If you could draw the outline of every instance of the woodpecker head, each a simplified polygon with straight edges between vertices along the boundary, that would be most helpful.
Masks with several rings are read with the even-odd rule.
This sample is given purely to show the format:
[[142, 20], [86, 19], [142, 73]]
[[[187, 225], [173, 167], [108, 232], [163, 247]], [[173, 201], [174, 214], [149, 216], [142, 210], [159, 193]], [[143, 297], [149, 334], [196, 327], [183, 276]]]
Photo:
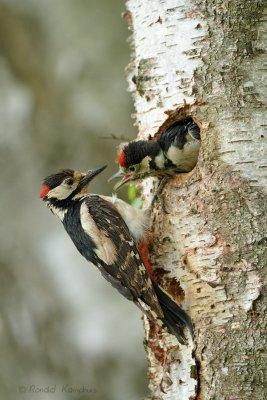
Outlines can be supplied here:
[[190, 116], [186, 119], [176, 122], [166, 129], [158, 138], [151, 140], [142, 140], [132, 141], [122, 145], [119, 150], [117, 160], [120, 170], [109, 179], [122, 178], [114, 187], [114, 191], [118, 189], [127, 182], [138, 179], [142, 179], [149, 176], [157, 176], [172, 175], [176, 172], [188, 172], [192, 170], [196, 164], [200, 145], [200, 130], [198, 126]]
[[85, 193], [88, 191], [87, 186], [92, 179], [106, 168], [106, 165], [89, 171], [85, 173], [79, 171], [75, 171], [70, 169], [63, 170], [57, 173], [51, 175], [45, 178], [42, 185], [39, 195], [40, 198], [47, 203], [48, 207], [50, 205], [58, 207], [62, 207], [67, 206], [68, 202], [72, 200], [75, 196], [81, 193]]
[[119, 165], [119, 171], [112, 176], [109, 180], [116, 178], [123, 178], [114, 186], [114, 190], [118, 190], [121, 186], [128, 182], [139, 179], [143, 179], [148, 176], [157, 175], [157, 172], [159, 169], [157, 164], [159, 163], [164, 165], [164, 156], [162, 151], [160, 147], [156, 141], [149, 141], [139, 140], [137, 141], [132, 141], [124, 144], [120, 146], [117, 156], [117, 161]]

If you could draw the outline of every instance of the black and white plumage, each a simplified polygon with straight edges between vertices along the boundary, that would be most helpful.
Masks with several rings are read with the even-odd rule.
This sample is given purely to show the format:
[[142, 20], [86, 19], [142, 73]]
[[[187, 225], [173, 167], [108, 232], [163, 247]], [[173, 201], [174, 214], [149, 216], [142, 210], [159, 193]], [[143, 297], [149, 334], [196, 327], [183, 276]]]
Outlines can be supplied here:
[[105, 168], [103, 167], [84, 174], [74, 170], [65, 170], [45, 178], [39, 195], [45, 202], [48, 207], [62, 222], [65, 229], [78, 250], [87, 260], [95, 265], [106, 279], [125, 297], [135, 303], [150, 319], [154, 319], [168, 328], [178, 339], [182, 343], [186, 342], [185, 330], [186, 326], [192, 334], [192, 323], [187, 315], [156, 283], [152, 282], [140, 257], [136, 243], [144, 236], [146, 224], [146, 216], [143, 212], [116, 198], [88, 193], [87, 186], [89, 182]]
[[115, 191], [127, 182], [152, 176], [162, 177], [168, 175], [172, 175], [176, 173], [189, 172], [196, 166], [200, 145], [200, 129], [190, 116], [187, 119], [177, 122], [164, 131], [160, 137], [155, 140], [135, 140], [121, 145], [119, 150], [117, 159], [120, 169], [117, 173], [110, 178], [122, 177], [121, 181], [115, 185]]

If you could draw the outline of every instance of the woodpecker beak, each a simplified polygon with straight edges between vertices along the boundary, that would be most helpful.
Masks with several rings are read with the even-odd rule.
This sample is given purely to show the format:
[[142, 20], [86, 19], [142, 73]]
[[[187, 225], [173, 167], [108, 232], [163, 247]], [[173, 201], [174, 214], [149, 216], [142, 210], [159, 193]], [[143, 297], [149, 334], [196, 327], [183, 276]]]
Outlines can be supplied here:
[[108, 181], [109, 182], [117, 178], [121, 178], [123, 176], [123, 172], [120, 170], [119, 170], [109, 178]]
[[122, 170], [118, 170], [117, 172], [108, 179], [108, 183], [109, 182], [114, 179], [119, 178], [121, 178], [119, 182], [113, 187], [113, 190], [116, 191], [126, 183], [136, 179], [134, 175], [135, 174], [124, 174]]
[[[127, 175], [123, 175], [122, 179], [114, 186], [113, 190], [116, 191], [120, 188], [125, 184], [130, 181], [134, 180], [134, 179], [133, 175], [127, 174], [129, 175], [125, 174]], [[114, 177], [114, 176], [110, 178], [110, 179]]]
[[108, 165], [104, 165], [104, 166], [99, 167], [93, 170], [90, 170], [86, 173], [85, 174], [81, 180], [79, 185], [81, 189], [82, 188], [85, 187], [92, 179], [103, 171], [107, 166]]

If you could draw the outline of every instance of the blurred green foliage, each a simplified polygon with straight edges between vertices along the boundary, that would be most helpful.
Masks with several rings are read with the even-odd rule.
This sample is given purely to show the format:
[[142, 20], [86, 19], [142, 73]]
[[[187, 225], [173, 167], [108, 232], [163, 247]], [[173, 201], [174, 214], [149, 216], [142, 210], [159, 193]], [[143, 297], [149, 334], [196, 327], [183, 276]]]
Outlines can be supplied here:
[[142, 208], [142, 201], [140, 197], [140, 193], [137, 186], [133, 183], [128, 185], [127, 196], [128, 194], [128, 199], [130, 203], [131, 204], [137, 208]]

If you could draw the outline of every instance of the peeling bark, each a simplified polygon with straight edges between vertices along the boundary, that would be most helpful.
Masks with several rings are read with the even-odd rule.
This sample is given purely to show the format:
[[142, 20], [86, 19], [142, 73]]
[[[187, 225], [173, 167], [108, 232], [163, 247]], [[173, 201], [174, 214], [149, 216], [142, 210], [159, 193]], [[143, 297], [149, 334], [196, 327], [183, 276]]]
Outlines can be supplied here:
[[[163, 191], [164, 210], [160, 201], [154, 204], [151, 223], [153, 234], [152, 257], [156, 278], [189, 313], [195, 325], [195, 341], [187, 347], [179, 345], [173, 336], [159, 330], [145, 319], [147, 353], [150, 365], [149, 370], [151, 399], [242, 400], [252, 395], [255, 400], [263, 399], [263, 390], [264, 308], [262, 292], [266, 222], [264, 218], [264, 190], [266, 183], [266, 156], [264, 145], [264, 94], [263, 90], [264, 54], [263, 42], [264, 28], [263, 1], [220, 0], [194, 1], [165, 0], [128, 0], [125, 16], [132, 32], [133, 59], [128, 68], [129, 89], [133, 92], [136, 111], [135, 117], [141, 138], [160, 134], [172, 121], [191, 114], [201, 127], [202, 147], [197, 167], [190, 174], [180, 174], [169, 180]], [[152, 201], [155, 179], [149, 178], [143, 184], [143, 193], [146, 204]]]

